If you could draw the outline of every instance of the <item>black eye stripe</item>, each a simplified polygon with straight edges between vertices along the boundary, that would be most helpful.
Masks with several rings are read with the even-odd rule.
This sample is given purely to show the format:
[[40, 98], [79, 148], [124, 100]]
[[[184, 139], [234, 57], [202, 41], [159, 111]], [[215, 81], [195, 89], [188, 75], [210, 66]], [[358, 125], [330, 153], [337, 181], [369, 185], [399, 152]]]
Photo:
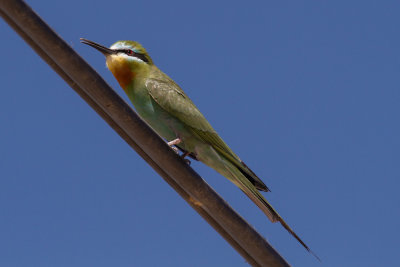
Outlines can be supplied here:
[[148, 61], [147, 57], [143, 54], [135, 53], [134, 51], [134, 56], [142, 60], [147, 63], [148, 63]]
[[134, 51], [130, 49], [120, 49], [117, 51], [125, 54], [129, 56], [132, 56], [142, 60], [143, 61], [147, 63], [149, 62], [147, 58], [144, 54], [137, 53]]

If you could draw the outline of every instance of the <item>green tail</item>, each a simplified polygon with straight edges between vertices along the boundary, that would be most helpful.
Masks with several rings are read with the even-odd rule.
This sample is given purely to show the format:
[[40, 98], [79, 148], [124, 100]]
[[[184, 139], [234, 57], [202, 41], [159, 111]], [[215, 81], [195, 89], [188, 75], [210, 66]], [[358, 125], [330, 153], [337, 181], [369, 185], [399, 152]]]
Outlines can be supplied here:
[[283, 227], [296, 239], [301, 243], [304, 248], [315, 256], [319, 260], [320, 260], [301, 239], [289, 226], [275, 210], [271, 205], [261, 194], [247, 177], [243, 175], [242, 171], [235, 165], [225, 158], [221, 158], [224, 160], [224, 164], [231, 175], [231, 177], [226, 177], [230, 180], [242, 190], [260, 209], [264, 212], [271, 222], [280, 222]]

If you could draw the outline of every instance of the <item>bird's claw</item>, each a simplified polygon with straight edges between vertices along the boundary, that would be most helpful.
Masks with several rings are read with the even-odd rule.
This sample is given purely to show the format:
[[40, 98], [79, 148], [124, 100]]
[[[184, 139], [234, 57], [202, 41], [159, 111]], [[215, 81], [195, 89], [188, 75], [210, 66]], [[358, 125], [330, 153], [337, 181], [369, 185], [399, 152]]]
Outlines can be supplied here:
[[185, 151], [182, 155], [181, 153], [181, 157], [185, 162], [186, 164], [190, 165], [191, 163], [191, 161], [190, 160], [186, 158], [190, 153], [186, 151], [186, 153]]
[[179, 154], [179, 152], [178, 148], [177, 148], [173, 146], [171, 146], [172, 150], [176, 153]]
[[[176, 139], [171, 141], [167, 143], [175, 152], [176, 153], [179, 155], [179, 149], [174, 145], [180, 144], [182, 142], [180, 138], [176, 138]], [[185, 162], [186, 164], [190, 165], [191, 163], [191, 161], [187, 159], [184, 158], [190, 154], [190, 153], [186, 151], [187, 152], [184, 152], [181, 156], [181, 157]]]

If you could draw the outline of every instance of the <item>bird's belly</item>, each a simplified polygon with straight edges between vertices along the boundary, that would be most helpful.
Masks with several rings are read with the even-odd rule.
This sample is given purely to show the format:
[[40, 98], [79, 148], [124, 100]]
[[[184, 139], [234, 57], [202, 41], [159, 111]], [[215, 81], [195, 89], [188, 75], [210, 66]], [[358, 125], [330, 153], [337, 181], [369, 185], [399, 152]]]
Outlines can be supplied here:
[[197, 138], [194, 137], [190, 130], [180, 121], [171, 115], [163, 109], [154, 101], [150, 97], [147, 92], [137, 92], [129, 96], [137, 111], [141, 117], [143, 119], [160, 135], [168, 141], [171, 141], [177, 138], [181, 138], [183, 142], [178, 145], [187, 151], [191, 152], [195, 152], [195, 149]]
[[164, 138], [169, 141], [174, 139], [176, 138], [176, 134], [172, 129], [170, 123], [166, 114], [162, 114], [166, 112], [164, 112], [157, 109], [152, 106], [152, 103], [143, 103], [144, 105], [135, 106], [136, 109], [139, 114], [156, 132]]

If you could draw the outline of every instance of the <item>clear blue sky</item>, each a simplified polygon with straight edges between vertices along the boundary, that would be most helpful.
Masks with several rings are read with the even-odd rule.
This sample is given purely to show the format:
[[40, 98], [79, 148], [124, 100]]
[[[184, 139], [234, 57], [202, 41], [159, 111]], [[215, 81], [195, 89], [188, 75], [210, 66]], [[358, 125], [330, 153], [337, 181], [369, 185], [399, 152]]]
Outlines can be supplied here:
[[[273, 191], [265, 196], [304, 240], [323, 260], [322, 264], [305, 251], [279, 224], [271, 224], [253, 203], [223, 177], [199, 163], [191, 165], [294, 266], [394, 266], [398, 261], [400, 213], [400, 125], [400, 68], [399, 1], [261, 1], [257, 2], [179, 1], [33, 1], [29, 4], [122, 95], [122, 91], [106, 67], [102, 54], [78, 42], [81, 36], [108, 45], [120, 39], [137, 40], [146, 47], [156, 64], [183, 88], [230, 146], [265, 182]], [[71, 89], [2, 21], [0, 21], [1, 44], [0, 141], [0, 266], [246, 266], [244, 260], [209, 226]]]

